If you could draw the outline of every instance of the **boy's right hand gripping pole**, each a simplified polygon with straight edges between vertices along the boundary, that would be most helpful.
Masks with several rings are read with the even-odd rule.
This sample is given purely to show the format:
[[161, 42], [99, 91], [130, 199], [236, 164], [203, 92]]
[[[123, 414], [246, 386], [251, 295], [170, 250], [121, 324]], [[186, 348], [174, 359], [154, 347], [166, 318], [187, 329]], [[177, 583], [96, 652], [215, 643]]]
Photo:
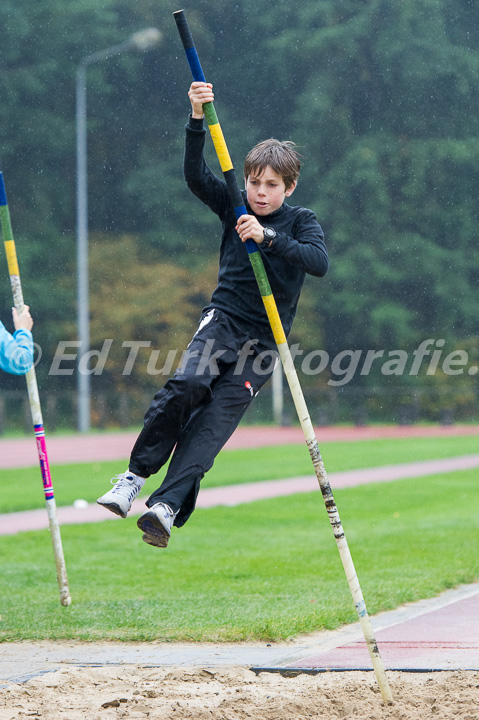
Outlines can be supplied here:
[[[269, 283], [258, 246], [252, 239], [245, 243], [277, 346], [279, 353], [320, 487], [359, 619], [384, 702], [392, 702], [392, 696], [353, 562], [315, 435], [314, 430], [274, 298]], [[237, 218], [247, 212], [221, 128], [212, 102], [203, 105], [204, 112]], [[194, 81], [206, 82], [184, 11], [181, 10], [173, 13], [193, 77]]]

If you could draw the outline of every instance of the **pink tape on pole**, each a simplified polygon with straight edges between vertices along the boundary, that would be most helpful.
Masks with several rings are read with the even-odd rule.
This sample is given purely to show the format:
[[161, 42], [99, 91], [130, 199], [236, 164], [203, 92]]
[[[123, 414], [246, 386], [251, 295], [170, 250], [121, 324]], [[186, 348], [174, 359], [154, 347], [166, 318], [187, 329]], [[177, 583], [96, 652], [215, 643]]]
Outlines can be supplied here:
[[44, 429], [43, 425], [35, 425], [35, 435], [39, 460], [43, 482], [44, 491], [46, 499], [54, 499], [54, 491], [49, 466], [47, 454]]

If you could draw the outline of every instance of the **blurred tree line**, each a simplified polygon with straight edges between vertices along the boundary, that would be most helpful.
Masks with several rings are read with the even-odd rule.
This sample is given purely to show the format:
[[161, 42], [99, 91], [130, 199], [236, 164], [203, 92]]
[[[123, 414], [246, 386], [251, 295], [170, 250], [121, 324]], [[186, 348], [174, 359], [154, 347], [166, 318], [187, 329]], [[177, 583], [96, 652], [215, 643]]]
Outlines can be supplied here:
[[[259, 4], [250, 0], [193, 0], [185, 9], [207, 78], [214, 83], [216, 108], [240, 179], [243, 157], [256, 142], [270, 136], [297, 142], [305, 163], [292, 203], [312, 207], [325, 231], [332, 265], [325, 280], [307, 279], [291, 340], [305, 349], [325, 348], [331, 357], [345, 349], [414, 349], [425, 337], [446, 339], [447, 347], [477, 345], [476, 293], [479, 277], [477, 238], [479, 147], [479, 5], [473, 0], [311, 0]], [[119, 43], [146, 26], [159, 27], [164, 37], [158, 49], [143, 53], [127, 52], [88, 67], [88, 157], [92, 347], [100, 350], [106, 337], [114, 340], [105, 371], [93, 385], [117, 391], [156, 388], [159, 379], [146, 370], [150, 348], [143, 349], [130, 376], [121, 375], [127, 354], [122, 341], [146, 340], [164, 356], [169, 348], [184, 349], [215, 283], [219, 237], [218, 221], [186, 188], [182, 177], [183, 129], [189, 110], [190, 73], [171, 13], [180, 8], [169, 0], [101, 0], [2, 0], [0, 7], [0, 148], [25, 295], [35, 319], [35, 339], [44, 353], [37, 370], [44, 393], [75, 387], [75, 376], [47, 377], [59, 341], [76, 340], [75, 151], [75, 74], [82, 57]], [[383, 376], [377, 371], [353, 379], [358, 386], [412, 385], [418, 378]], [[0, 317], [10, 329], [11, 298], [6, 262], [0, 258], [4, 279], [0, 292]], [[206, 156], [214, 172], [221, 173], [210, 140]], [[18, 379], [1, 375], [2, 388], [23, 387]], [[329, 376], [322, 373], [313, 383], [324, 384]]]

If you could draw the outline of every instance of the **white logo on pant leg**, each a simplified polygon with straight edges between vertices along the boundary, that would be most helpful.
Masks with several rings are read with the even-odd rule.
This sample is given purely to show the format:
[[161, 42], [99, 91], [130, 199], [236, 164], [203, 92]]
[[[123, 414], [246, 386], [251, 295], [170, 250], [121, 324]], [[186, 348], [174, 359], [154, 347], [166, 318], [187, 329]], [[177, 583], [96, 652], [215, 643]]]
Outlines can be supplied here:
[[[214, 315], [215, 309], [211, 309], [204, 317], [200, 322], [198, 327], [193, 337], [194, 338], [203, 327], [211, 321]], [[191, 345], [192, 339], [188, 345], [187, 348]]]

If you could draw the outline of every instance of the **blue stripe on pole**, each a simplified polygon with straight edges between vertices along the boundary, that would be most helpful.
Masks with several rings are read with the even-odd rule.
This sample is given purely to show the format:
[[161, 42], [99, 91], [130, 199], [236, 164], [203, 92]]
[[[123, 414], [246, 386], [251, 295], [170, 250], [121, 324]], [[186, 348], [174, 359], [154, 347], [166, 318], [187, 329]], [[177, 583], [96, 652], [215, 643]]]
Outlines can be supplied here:
[[199, 59], [198, 54], [195, 47], [192, 47], [185, 50], [188, 61], [194, 80], [200, 82], [206, 82], [206, 81]]
[[237, 219], [241, 216], [247, 214], [248, 214], [246, 207], [243, 205], [239, 206], [234, 207], [234, 209]]
[[0, 171], [0, 206], [6, 206], [7, 204], [7, 200], [5, 187], [3, 175], [3, 172]]
[[[245, 245], [249, 255], [258, 251], [258, 245], [252, 240], [250, 239], [245, 242]], [[245, 206], [241, 204], [241, 206], [234, 207], [234, 209], [237, 219], [243, 215], [248, 214], [248, 212]]]

